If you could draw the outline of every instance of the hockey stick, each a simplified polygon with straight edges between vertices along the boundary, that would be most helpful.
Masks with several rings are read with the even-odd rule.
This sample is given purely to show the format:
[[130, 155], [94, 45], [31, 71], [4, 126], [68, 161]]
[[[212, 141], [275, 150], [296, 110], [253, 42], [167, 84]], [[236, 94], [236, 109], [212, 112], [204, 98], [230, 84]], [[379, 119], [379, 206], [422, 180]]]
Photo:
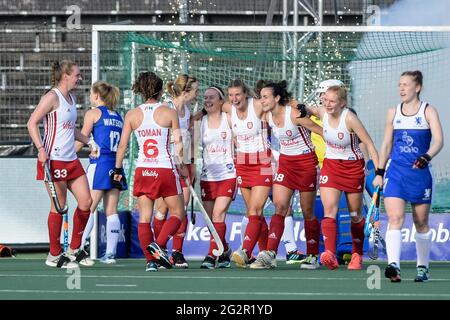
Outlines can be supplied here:
[[192, 195], [191, 194], [190, 201], [190, 211], [191, 221], [192, 225], [195, 225], [196, 221], [196, 215], [194, 211], [194, 199]]
[[372, 196], [371, 206], [370, 207], [365, 219], [365, 225], [364, 232], [366, 237], [370, 236], [372, 232], [373, 226], [374, 217], [376, 213], [376, 209], [377, 201], [379, 197], [380, 193], [380, 187], [378, 186]]
[[381, 188], [377, 187], [372, 198], [372, 204], [368, 214], [366, 218], [366, 225], [365, 232], [368, 237], [371, 234], [373, 234], [373, 246], [371, 251], [369, 248], [368, 255], [370, 259], [374, 260], [378, 259], [378, 248], [380, 241], [384, 249], [386, 248], [385, 240], [383, 238], [379, 229], [380, 222], [379, 219], [380, 192], [380, 189]]
[[196, 192], [190, 183], [189, 178], [185, 178], [187, 186], [188, 185], [193, 199], [198, 203], [200, 211], [201, 212], [210, 232], [214, 239], [217, 245], [218, 249], [213, 249], [212, 253], [216, 256], [218, 257], [223, 254], [224, 250], [224, 246], [211, 220], [203, 206]]
[[63, 208], [62, 209], [57, 196], [56, 189], [54, 182], [52, 180], [52, 176], [50, 168], [49, 161], [46, 161], [44, 167], [45, 174], [46, 176], [50, 191], [52, 200], [58, 213], [62, 215], [64, 219], [63, 224], [63, 229], [64, 251], [67, 251], [68, 247], [68, 207], [67, 202]]

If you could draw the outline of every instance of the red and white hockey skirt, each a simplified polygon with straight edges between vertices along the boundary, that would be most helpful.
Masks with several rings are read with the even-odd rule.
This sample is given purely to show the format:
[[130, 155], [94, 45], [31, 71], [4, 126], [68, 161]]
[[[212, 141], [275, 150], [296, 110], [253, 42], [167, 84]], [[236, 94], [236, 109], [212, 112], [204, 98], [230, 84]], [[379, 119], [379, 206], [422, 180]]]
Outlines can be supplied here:
[[330, 159], [324, 158], [323, 166], [320, 172], [320, 176], [319, 181], [320, 187], [328, 187], [351, 193], [361, 193], [364, 191], [365, 175], [364, 166], [365, 168], [365, 163], [363, 159], [357, 160], [350, 160]]
[[202, 201], [213, 201], [219, 197], [229, 197], [234, 200], [236, 192], [236, 178], [231, 178], [233, 179], [228, 179], [220, 181], [206, 181], [202, 180], [200, 181], [201, 195]]
[[236, 164], [237, 183], [238, 187], [250, 188], [257, 186], [263, 186], [270, 187], [272, 186], [273, 174], [271, 163], [271, 159], [270, 150], [265, 152], [255, 153], [237, 153], [235, 166]]
[[[52, 182], [64, 181], [68, 181], [73, 180], [83, 175], [85, 175], [85, 171], [79, 159], [77, 159], [70, 161], [50, 160], [50, 169], [52, 176]], [[43, 163], [38, 160], [37, 163], [37, 175], [36, 180], [44, 180], [45, 175], [44, 172], [44, 168]]]
[[279, 158], [279, 165], [273, 183], [281, 185], [292, 190], [297, 190], [307, 192], [317, 190], [318, 176], [318, 160], [315, 152], [310, 152], [306, 154], [296, 155], [287, 155], [281, 154]]
[[139, 197], [145, 195], [151, 200], [155, 200], [161, 197], [168, 197], [178, 195], [182, 193], [182, 189], [179, 176], [174, 169], [166, 168], [152, 168], [138, 167], [135, 169], [134, 184], [134, 196]]

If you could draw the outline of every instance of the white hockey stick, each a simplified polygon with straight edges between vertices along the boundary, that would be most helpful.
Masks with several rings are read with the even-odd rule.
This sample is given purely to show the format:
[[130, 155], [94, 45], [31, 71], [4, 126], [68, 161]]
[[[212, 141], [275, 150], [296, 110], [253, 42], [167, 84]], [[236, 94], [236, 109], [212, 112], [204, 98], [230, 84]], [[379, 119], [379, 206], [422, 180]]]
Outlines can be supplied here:
[[186, 178], [186, 183], [189, 187], [189, 189], [194, 200], [198, 203], [200, 211], [201, 212], [210, 232], [214, 239], [217, 245], [218, 249], [213, 249], [212, 253], [216, 256], [218, 257], [223, 254], [224, 250], [224, 246], [211, 220], [209, 216], [203, 206], [202, 203], [194, 189], [190, 183], [189, 179]]

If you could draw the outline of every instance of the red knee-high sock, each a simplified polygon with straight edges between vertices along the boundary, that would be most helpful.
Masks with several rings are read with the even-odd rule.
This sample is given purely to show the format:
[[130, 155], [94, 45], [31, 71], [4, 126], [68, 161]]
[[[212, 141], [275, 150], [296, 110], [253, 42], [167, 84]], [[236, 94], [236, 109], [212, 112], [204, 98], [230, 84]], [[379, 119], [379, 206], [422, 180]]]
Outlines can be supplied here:
[[325, 250], [329, 250], [335, 254], [336, 252], [337, 229], [336, 219], [326, 217], [322, 221], [322, 231], [324, 242]]
[[304, 220], [305, 232], [307, 250], [307, 254], [318, 255], [319, 253], [320, 230], [320, 224], [318, 220], [316, 219], [312, 219], [314, 220]]
[[153, 230], [155, 239], [158, 238], [159, 235], [163, 227], [166, 220], [165, 218], [161, 220], [155, 217], [153, 220]]
[[77, 207], [74, 214], [73, 219], [72, 239], [71, 240], [70, 247], [73, 251], [77, 249], [81, 246], [82, 236], [90, 215], [90, 210], [88, 210], [84, 211]]
[[[226, 224], [223, 222], [214, 222], [213, 224], [218, 234], [220, 239], [222, 242], [224, 246], [224, 251], [228, 250], [228, 245], [225, 240], [226, 228]], [[210, 239], [210, 244], [209, 248], [208, 255], [213, 256], [212, 250], [213, 252], [213, 250], [218, 248], [216, 241], [215, 241], [213, 236], [211, 234]]]
[[269, 230], [266, 220], [263, 215], [260, 217], [261, 221], [261, 227], [259, 236], [258, 241], [258, 246], [260, 251], [267, 250], [267, 246]]
[[268, 234], [267, 250], [276, 251], [277, 251], [278, 247], [284, 231], [284, 224], [285, 216], [283, 216], [278, 214], [274, 214], [276, 215], [273, 215], [270, 222], [270, 226]]
[[352, 254], [357, 253], [361, 255], [363, 254], [364, 237], [364, 233], [365, 219], [363, 219], [358, 223], [354, 223], [352, 220], [351, 225], [352, 246]]
[[174, 216], [170, 216], [164, 224], [164, 225], [157, 239], [156, 240], [157, 243], [160, 247], [165, 248], [169, 239], [172, 237], [179, 228], [181, 224], [181, 220], [178, 217]]
[[186, 215], [181, 223], [181, 225], [173, 236], [173, 242], [172, 251], [175, 251], [182, 252], [183, 245], [186, 232], [188, 223], [188, 219]]
[[248, 258], [249, 256], [249, 259], [258, 240], [260, 235], [261, 226], [262, 222], [259, 216], [255, 215], [249, 216], [249, 220], [245, 233], [242, 249], [246, 250]]
[[145, 256], [147, 262], [154, 260], [153, 256], [147, 251], [147, 246], [152, 243], [154, 239], [151, 227], [149, 223], [139, 223], [138, 226], [138, 237], [141, 247], [142, 250]]
[[49, 234], [50, 250], [50, 254], [53, 256], [58, 256], [61, 252], [61, 247], [60, 240], [61, 230], [63, 218], [61, 214], [53, 212], [50, 211], [48, 217], [48, 228]]

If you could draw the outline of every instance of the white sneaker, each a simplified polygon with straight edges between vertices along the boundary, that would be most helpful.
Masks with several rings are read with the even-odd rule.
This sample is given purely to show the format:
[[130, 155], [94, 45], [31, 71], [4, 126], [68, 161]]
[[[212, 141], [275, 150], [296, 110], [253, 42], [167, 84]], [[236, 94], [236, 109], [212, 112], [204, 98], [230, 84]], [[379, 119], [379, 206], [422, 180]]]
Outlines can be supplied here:
[[105, 253], [105, 255], [99, 259], [100, 262], [106, 264], [116, 264], [115, 255], [111, 253]]
[[58, 256], [54, 256], [49, 253], [45, 262], [47, 266], [60, 268], [67, 269], [79, 268], [79, 266], [76, 262], [72, 262], [70, 258], [64, 253], [62, 253]]
[[231, 257], [231, 261], [233, 261], [237, 267], [244, 268], [246, 268], [248, 263], [249, 263], [249, 260], [245, 251], [241, 249], [233, 252]]
[[81, 249], [77, 250], [73, 250], [69, 248], [66, 253], [66, 254], [70, 259], [72, 261], [77, 262], [81, 265], [86, 266], [92, 266], [96, 263], [91, 259], [90, 259], [88, 254], [85, 250]]
[[256, 259], [250, 266], [251, 269], [268, 269], [275, 268], [277, 265], [275, 252], [266, 250], [267, 251], [260, 251]]

